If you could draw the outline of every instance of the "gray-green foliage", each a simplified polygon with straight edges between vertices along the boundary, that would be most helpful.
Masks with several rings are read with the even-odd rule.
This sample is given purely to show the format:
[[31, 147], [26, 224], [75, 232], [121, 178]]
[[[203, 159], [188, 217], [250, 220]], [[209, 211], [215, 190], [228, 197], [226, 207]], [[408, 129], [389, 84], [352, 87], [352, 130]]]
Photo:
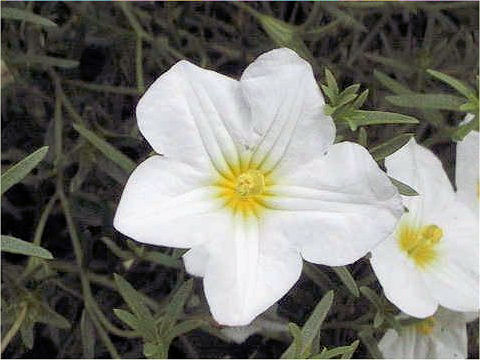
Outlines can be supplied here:
[[1, 175], [1, 194], [5, 193], [11, 187], [19, 182], [39, 164], [43, 159], [48, 151], [48, 146], [44, 146], [31, 154], [16, 164], [11, 167]]
[[314, 344], [314, 341], [318, 341], [319, 336], [322, 324], [325, 319], [332, 304], [334, 296], [334, 291], [329, 291], [316, 306], [313, 312], [301, 329], [295, 323], [290, 323], [289, 326], [293, 337], [293, 341], [289, 348], [283, 353], [282, 358], [286, 359], [293, 358], [309, 358], [312, 354], [312, 350], [319, 344]]
[[116, 316], [137, 332], [143, 338], [144, 344], [143, 354], [148, 358], [167, 358], [170, 344], [174, 338], [197, 328], [204, 324], [202, 320], [189, 320], [181, 321], [184, 305], [192, 290], [192, 280], [187, 281], [175, 292], [163, 311], [155, 317], [143, 301], [141, 295], [124, 279], [115, 273], [115, 281], [118, 289], [123, 298], [130, 308], [131, 312], [120, 309], [113, 309]]
[[39, 246], [23, 240], [11, 236], [1, 235], [1, 251], [2, 251], [30, 256], [33, 256], [45, 259], [52, 259], [53, 257], [51, 253], [47, 250]]

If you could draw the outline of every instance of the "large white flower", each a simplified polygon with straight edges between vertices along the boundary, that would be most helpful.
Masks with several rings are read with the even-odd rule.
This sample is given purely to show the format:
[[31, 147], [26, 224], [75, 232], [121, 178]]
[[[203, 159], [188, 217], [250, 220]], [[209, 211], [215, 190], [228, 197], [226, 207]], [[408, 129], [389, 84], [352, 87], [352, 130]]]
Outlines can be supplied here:
[[114, 219], [114, 225], [120, 232], [142, 243], [192, 249], [183, 256], [186, 268], [190, 274], [204, 277], [204, 289], [214, 318], [221, 324], [246, 325], [286, 293], [300, 276], [303, 258], [312, 262], [336, 266], [354, 262], [391, 233], [403, 210], [398, 192], [365, 149], [357, 144], [346, 142], [333, 145], [335, 129], [332, 119], [323, 113], [324, 101], [313, 75], [310, 65], [289, 49], [277, 49], [262, 55], [246, 69], [239, 81], [200, 68], [186, 61], [180, 61], [153, 83], [136, 107], [139, 129], [157, 153], [166, 155], [151, 157], [139, 165], [128, 180]]
[[372, 251], [371, 263], [387, 298], [404, 312], [412, 316], [422, 318], [430, 316], [435, 312], [439, 304], [447, 308], [458, 311], [477, 311], [479, 306], [478, 239], [478, 219], [466, 205], [457, 199], [456, 195], [439, 159], [429, 150], [419, 145], [413, 139], [401, 149], [387, 158], [385, 162], [388, 174], [415, 188], [420, 195], [413, 197], [403, 197], [404, 203], [408, 210], [402, 217], [394, 234]]
[[[470, 131], [464, 138], [463, 140], [457, 143], [456, 170], [456, 179], [457, 193], [459, 200], [463, 202], [473, 210], [478, 217], [480, 194], [479, 163], [479, 140], [480, 136], [478, 131]], [[463, 123], [467, 123], [473, 120], [474, 116], [473, 114], [468, 114]]]
[[[436, 314], [412, 325], [403, 327], [399, 333], [392, 329], [388, 330], [380, 341], [378, 345], [385, 358], [402, 359], [407, 358], [426, 359], [454, 359], [467, 358], [467, 333], [466, 324], [479, 316], [475, 313], [462, 313], [449, 311], [443, 308], [439, 308]], [[400, 314], [399, 318], [407, 318]]]

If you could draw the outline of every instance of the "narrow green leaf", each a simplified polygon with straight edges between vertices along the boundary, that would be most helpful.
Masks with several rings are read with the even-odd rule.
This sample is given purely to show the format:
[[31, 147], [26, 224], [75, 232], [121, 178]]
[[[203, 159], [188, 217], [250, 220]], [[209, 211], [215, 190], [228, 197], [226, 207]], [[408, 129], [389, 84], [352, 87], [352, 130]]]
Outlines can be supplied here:
[[353, 103], [353, 107], [357, 109], [358, 109], [363, 106], [363, 105], [367, 98], [369, 93], [369, 92], [368, 88], [361, 93]]
[[11, 236], [1, 235], [1, 251], [25, 255], [29, 256], [33, 256], [45, 259], [53, 259], [52, 254], [47, 250], [39, 246], [34, 244]]
[[140, 327], [138, 319], [131, 313], [125, 310], [117, 308], [113, 309], [114, 314], [121, 320], [133, 329], [138, 331]]
[[469, 122], [458, 127], [458, 128], [452, 135], [452, 140], [457, 141], [461, 141], [469, 132], [474, 130], [478, 131], [479, 127], [479, 117], [475, 115], [475, 118], [470, 121]]
[[386, 322], [390, 328], [392, 328], [400, 334], [402, 331], [402, 327], [398, 319], [393, 315], [387, 312], [385, 312], [384, 314], [383, 312], [384, 318], [384, 322]]
[[409, 88], [405, 86], [396, 80], [393, 79], [384, 73], [380, 71], [376, 70], [374, 70], [374, 77], [385, 87], [394, 93], [398, 95], [405, 94], [411, 94], [412, 92]]
[[[135, 316], [137, 321], [137, 329], [147, 341], [156, 341], [156, 331], [154, 323], [154, 320], [150, 311], [144, 303], [141, 294], [134, 289], [131, 284], [127, 282], [124, 278], [117, 274], [114, 275], [115, 282], [118, 290], [129, 307]], [[126, 314], [121, 312], [120, 312], [121, 316]]]
[[405, 133], [397, 136], [385, 142], [370, 149], [370, 153], [375, 160], [378, 161], [383, 159], [392, 154], [401, 148], [411, 139], [414, 134], [412, 133]]
[[321, 87], [324, 93], [328, 98], [330, 100], [330, 104], [333, 104], [336, 100], [336, 96], [337, 96], [328, 86], [321, 84]]
[[386, 112], [378, 111], [356, 110], [347, 115], [346, 114], [346, 118], [354, 132], [359, 126], [371, 125], [388, 124], [418, 124], [419, 122], [416, 118], [402, 114]]
[[361, 146], [366, 147], [367, 147], [368, 143], [368, 135], [364, 127], [360, 127], [359, 129], [358, 138], [358, 142]]
[[382, 354], [379, 349], [376, 341], [371, 332], [367, 330], [366, 332], [365, 330], [358, 333], [359, 338], [360, 338], [367, 348], [372, 358], [379, 359], [383, 358]]
[[385, 319], [384, 313], [381, 311], [377, 311], [374, 317], [373, 323], [373, 327], [376, 328], [380, 327], [383, 323]]
[[183, 266], [181, 261], [158, 251], [150, 251], [148, 252], [142, 256], [142, 259], [148, 261], [168, 267], [179, 269]]
[[377, 310], [382, 311], [383, 307], [380, 299], [378, 295], [372, 290], [369, 287], [363, 286], [360, 287], [360, 292], [374, 305]]
[[323, 290], [326, 291], [334, 286], [329, 277], [317, 266], [313, 264], [308, 263], [304, 263], [303, 271], [307, 277]]
[[35, 14], [29, 11], [17, 8], [12, 8], [2, 7], [1, 12], [1, 18], [9, 20], [17, 20], [29, 22], [38, 25], [46, 27], [57, 27], [57, 24], [50, 20], [41, 16]]
[[357, 94], [358, 91], [360, 87], [360, 84], [354, 84], [349, 86], [341, 92], [340, 97], [345, 96], [352, 94]]
[[111, 93], [136, 96], [141, 95], [138, 89], [118, 86], [114, 86], [103, 84], [95, 84], [78, 80], [63, 80], [62, 83], [82, 88], [88, 90], [100, 92]]
[[103, 139], [91, 131], [87, 129], [78, 123], [73, 124], [74, 129], [78, 132], [93, 145], [100, 151], [109, 159], [118, 165], [127, 172], [130, 173], [134, 169], [136, 165], [131, 159], [115, 148]]
[[[333, 302], [334, 294], [331, 289], [322, 299], [317, 305], [312, 313], [302, 328], [302, 350], [301, 352], [303, 356], [307, 352], [312, 348], [312, 344], [315, 338], [318, 334], [321, 328], [321, 326]], [[282, 358], [291, 358], [294, 354], [294, 347], [292, 343], [282, 355]]]
[[348, 359], [352, 358], [352, 357], [358, 346], [360, 342], [359, 340], [355, 340], [350, 346], [350, 350], [345, 352], [346, 353], [342, 354], [341, 359]]
[[153, 359], [166, 359], [168, 356], [168, 348], [163, 345], [164, 344], [158, 343], [154, 343], [148, 342], [143, 345], [145, 346], [144, 347], [143, 352], [146, 358]]
[[94, 352], [95, 344], [95, 330], [91, 321], [88, 314], [85, 309], [82, 312], [80, 325], [81, 333], [82, 344], [83, 354], [83, 358], [88, 359], [93, 359], [95, 356], [95, 350]]
[[114, 274], [114, 277], [117, 288], [125, 301], [134, 314], [137, 318], [150, 319], [152, 318], [152, 314], [145, 304], [143, 303], [142, 298], [137, 291], [133, 288], [131, 284], [118, 274]]
[[333, 358], [337, 356], [341, 356], [342, 359], [347, 359], [351, 358], [351, 357], [357, 348], [359, 343], [359, 340], [355, 340], [351, 345], [337, 347], [329, 350], [325, 349], [319, 354], [311, 357], [313, 359], [329, 359]]
[[45, 68], [49, 66], [67, 69], [75, 68], [79, 66], [79, 61], [74, 60], [55, 57], [40, 55], [27, 54], [17, 53], [13, 53], [8, 55], [8, 62], [16, 64], [26, 64], [32, 66], [38, 66], [42, 68]]
[[364, 25], [353, 16], [348, 13], [348, 12], [340, 10], [340, 9], [334, 6], [328, 6], [324, 9], [334, 15], [336, 19], [340, 20], [344, 26], [348, 26], [357, 31], [363, 32], [367, 30]]
[[390, 180], [394, 186], [396, 186], [400, 194], [406, 196], [418, 196], [419, 194], [412, 188], [408, 185], [394, 178], [390, 177], [389, 178]]
[[327, 82], [327, 86], [330, 88], [334, 95], [338, 95], [339, 93], [339, 89], [336, 81], [335, 78], [332, 73], [328, 68], [325, 68], [325, 77]]
[[303, 338], [301, 330], [295, 323], [289, 323], [288, 326], [291, 335], [292, 335], [293, 339], [291, 344], [287, 350], [282, 354], [281, 358], [283, 359], [296, 358], [300, 358], [300, 355], [302, 351], [303, 343]]
[[48, 151], [48, 146], [44, 146], [26, 157], [19, 162], [8, 169], [5, 173], [1, 175], [1, 195], [5, 192], [11, 187], [20, 181], [42, 161]]
[[434, 109], [445, 110], [460, 111], [460, 106], [466, 101], [462, 98], [457, 96], [445, 94], [406, 94], [402, 95], [392, 96], [387, 96], [386, 100], [393, 104], [397, 106], [403, 107], [425, 109]]
[[34, 343], [34, 339], [33, 332], [34, 322], [28, 320], [28, 319], [24, 321], [23, 321], [20, 327], [20, 333], [22, 341], [27, 348], [31, 350], [33, 347]]
[[340, 95], [336, 103], [335, 102], [335, 107], [339, 107], [346, 104], [351, 102], [357, 98], [357, 94], [348, 94], [344, 95]]
[[354, 297], [359, 297], [359, 290], [355, 281], [353, 277], [350, 272], [346, 266], [340, 266], [336, 267], [332, 267], [332, 268], [337, 275], [348, 289], [352, 295], [356, 296]]
[[58, 313], [54, 310], [46, 303], [42, 301], [38, 300], [31, 300], [35, 303], [36, 312], [35, 321], [51, 325], [60, 329], [69, 329], [71, 326], [68, 320], [63, 316]]
[[415, 69], [412, 66], [408, 65], [403, 61], [396, 59], [373, 54], [368, 54], [368, 53], [364, 55], [364, 56], [371, 60], [382, 64], [389, 68], [394, 68], [407, 75], [409, 75], [414, 72]]
[[302, 38], [298, 33], [295, 27], [283, 21], [268, 15], [262, 14], [255, 12], [256, 16], [255, 16], [260, 22], [264, 30], [270, 38], [277, 46], [290, 48], [296, 52], [311, 63], [315, 61], [309, 49], [305, 44]]
[[182, 314], [184, 305], [193, 288], [193, 279], [189, 279], [189, 280], [183, 283], [180, 287], [175, 293], [170, 301], [167, 305], [165, 309], [165, 314], [161, 325], [160, 334], [164, 334], [169, 332], [173, 327], [180, 316]]
[[478, 113], [479, 107], [478, 101], [470, 101], [466, 103], [465, 103], [460, 106], [459, 110], [463, 112], [476, 113]]
[[475, 90], [470, 87], [459, 80], [453, 77], [435, 70], [429, 69], [426, 71], [432, 76], [445, 83], [449, 85], [463, 95], [468, 98], [476, 96], [475, 91]]
[[169, 334], [169, 340], [171, 340], [181, 335], [189, 332], [200, 327], [206, 323], [202, 320], [186, 320], [174, 326], [170, 333]]

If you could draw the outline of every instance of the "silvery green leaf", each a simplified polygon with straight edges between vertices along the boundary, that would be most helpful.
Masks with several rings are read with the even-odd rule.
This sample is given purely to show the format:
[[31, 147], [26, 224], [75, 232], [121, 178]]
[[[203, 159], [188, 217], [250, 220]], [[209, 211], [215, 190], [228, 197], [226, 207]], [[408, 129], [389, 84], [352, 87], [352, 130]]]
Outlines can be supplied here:
[[48, 146], [44, 146], [26, 157], [8, 169], [5, 173], [1, 175], [1, 195], [5, 192], [11, 187], [22, 180], [25, 176], [33, 170], [43, 159], [48, 151]]
[[33, 13], [29, 11], [17, 8], [2, 7], [1, 12], [1, 18], [9, 20], [17, 20], [29, 22], [38, 25], [46, 27], [57, 27], [57, 25], [52, 21], [48, 19]]
[[332, 268], [337, 275], [350, 292], [350, 293], [356, 297], [359, 297], [359, 291], [356, 283], [353, 277], [350, 272], [346, 266], [339, 266], [337, 267], [332, 267]]
[[52, 254], [47, 250], [39, 246], [34, 244], [11, 236], [1, 235], [1, 251], [13, 253], [20, 254], [28, 256], [33, 256], [45, 259], [53, 259]]

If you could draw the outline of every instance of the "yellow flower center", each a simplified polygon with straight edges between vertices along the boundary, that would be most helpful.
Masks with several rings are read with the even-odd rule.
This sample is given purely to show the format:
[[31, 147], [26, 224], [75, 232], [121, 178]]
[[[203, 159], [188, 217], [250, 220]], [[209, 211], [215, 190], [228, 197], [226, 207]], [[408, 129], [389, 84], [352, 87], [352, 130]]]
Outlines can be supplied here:
[[263, 208], [264, 200], [267, 195], [267, 191], [271, 181], [268, 176], [263, 173], [259, 170], [254, 168], [250, 168], [243, 171], [234, 171], [234, 178], [223, 178], [216, 183], [219, 188], [219, 195], [225, 202], [226, 206], [232, 210], [235, 213], [239, 212], [246, 216], [254, 215], [258, 217]]
[[429, 225], [418, 227], [414, 227], [404, 223], [400, 225], [397, 231], [397, 238], [399, 246], [414, 262], [419, 267], [423, 269], [437, 259], [437, 255], [436, 246], [443, 236], [443, 232], [441, 228], [436, 225], [431, 224]]
[[256, 170], [249, 170], [241, 174], [236, 178], [235, 185], [235, 192], [243, 199], [260, 195], [264, 192], [265, 188], [265, 182], [264, 175], [260, 171]]
[[419, 333], [423, 335], [427, 335], [431, 334], [433, 330], [436, 323], [436, 321], [433, 317], [429, 317], [415, 324], [415, 330]]

